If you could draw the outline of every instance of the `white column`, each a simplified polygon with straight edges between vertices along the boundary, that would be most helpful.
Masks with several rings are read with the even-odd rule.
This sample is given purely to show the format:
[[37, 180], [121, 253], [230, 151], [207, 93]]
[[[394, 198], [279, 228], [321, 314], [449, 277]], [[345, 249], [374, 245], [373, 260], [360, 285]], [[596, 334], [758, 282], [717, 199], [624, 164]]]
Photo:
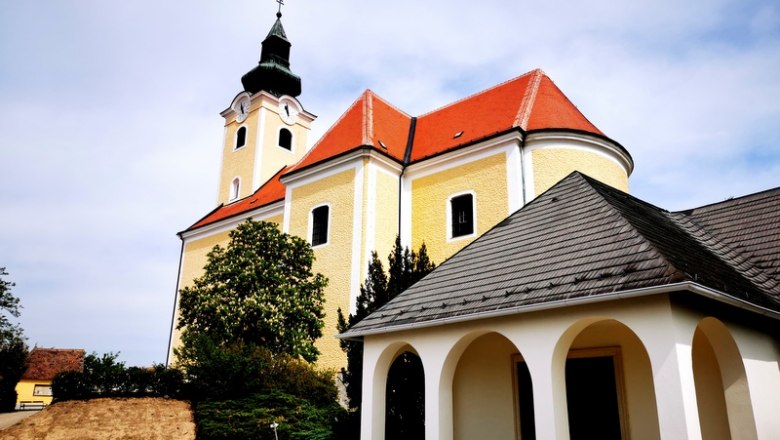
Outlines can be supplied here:
[[385, 422], [386, 382], [389, 365], [378, 366], [382, 352], [386, 347], [381, 343], [371, 343], [370, 338], [366, 338], [364, 342], [363, 376], [362, 387], [361, 440], [384, 440], [385, 429]]
[[669, 309], [666, 314], [653, 314], [653, 319], [646, 322], [639, 321], [632, 323], [632, 327], [645, 346], [652, 366], [659, 421], [659, 427], [661, 438], [701, 439], [701, 433], [692, 365], [692, 340], [697, 321], [682, 312]]
[[556, 347], [569, 321], [568, 320], [558, 321], [550, 319], [546, 324], [534, 327], [532, 331], [521, 331], [511, 330], [504, 334], [518, 347], [526, 363], [531, 377], [533, 396], [536, 437], [541, 439], [569, 440], [568, 417], [566, 402], [565, 377], [565, 354], [557, 362], [553, 361]]
[[453, 440], [453, 416], [452, 381], [459, 354], [451, 358], [453, 345], [458, 339], [455, 334], [441, 334], [437, 335], [427, 334], [414, 339], [413, 343], [423, 364], [425, 383], [425, 439]]

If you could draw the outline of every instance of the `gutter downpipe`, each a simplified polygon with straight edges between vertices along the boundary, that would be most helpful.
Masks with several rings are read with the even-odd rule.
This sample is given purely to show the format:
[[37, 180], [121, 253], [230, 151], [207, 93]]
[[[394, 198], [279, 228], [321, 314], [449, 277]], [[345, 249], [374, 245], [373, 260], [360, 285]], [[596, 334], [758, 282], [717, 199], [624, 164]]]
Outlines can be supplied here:
[[522, 203], [521, 208], [526, 205], [526, 178], [524, 153], [526, 142], [527, 133], [524, 130], [520, 129], [521, 137], [519, 144], [519, 148], [521, 172], [521, 198]]
[[[402, 238], [402, 222], [403, 214], [402, 210], [403, 206], [402, 199], [403, 201], [403, 178], [410, 159], [412, 149], [415, 135], [417, 118], [412, 116], [410, 123], [408, 138], [402, 165], [401, 173], [399, 175], [398, 192], [399, 190], [398, 199], [398, 226], [397, 233], [400, 240], [401, 238], [401, 245], [404, 246]], [[411, 243], [407, 243], [406, 246], [411, 246]]]
[[173, 333], [176, 325], [175, 319], [178, 303], [179, 287], [181, 279], [184, 247], [184, 239], [180, 232], [178, 235], [181, 241], [181, 246], [179, 262], [179, 269], [177, 277], [175, 295], [173, 308], [171, 318], [171, 326], [170, 328], [168, 345], [166, 355], [165, 367], [170, 368], [170, 359], [172, 352]]
[[345, 340], [359, 340], [365, 336], [431, 327], [443, 325], [511, 315], [532, 312], [547, 310], [564, 307], [605, 302], [617, 299], [629, 299], [667, 293], [683, 292], [687, 291], [726, 304], [780, 321], [780, 312], [750, 303], [744, 300], [732, 297], [714, 289], [709, 288], [690, 281], [673, 284], [641, 288], [590, 297], [578, 298], [571, 300], [564, 300], [530, 305], [457, 316], [419, 323], [413, 323], [400, 325], [388, 330], [380, 328], [368, 330], [364, 332], [357, 331], [352, 334], [340, 334], [335, 337]]

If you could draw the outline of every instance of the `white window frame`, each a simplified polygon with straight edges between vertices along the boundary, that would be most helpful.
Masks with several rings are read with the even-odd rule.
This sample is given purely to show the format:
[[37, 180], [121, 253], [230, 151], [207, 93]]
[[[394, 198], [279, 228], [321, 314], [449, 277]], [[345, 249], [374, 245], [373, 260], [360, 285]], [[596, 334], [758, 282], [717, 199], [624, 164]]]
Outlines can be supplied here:
[[[276, 143], [277, 148], [284, 151], [288, 153], [293, 153], [295, 146], [295, 135], [290, 128], [284, 126], [280, 126], [277, 132]], [[290, 134], [291, 138], [290, 139], [290, 148], [289, 150], [285, 148], [280, 145], [280, 138], [282, 130], [287, 130]]]
[[[233, 151], [237, 151], [243, 149], [247, 146], [249, 137], [248, 128], [246, 124], [241, 124], [236, 130], [234, 135], [233, 150]], [[242, 146], [237, 146], [238, 136], [239, 131], [243, 128], [245, 130], [244, 143]]]
[[34, 384], [33, 391], [33, 396], [46, 396], [50, 397], [53, 396], [52, 388], [51, 384]]
[[241, 179], [238, 175], [231, 180], [229, 192], [229, 201], [233, 201], [238, 199], [240, 194], [241, 184]]
[[[332, 207], [330, 203], [322, 203], [315, 206], [313, 206], [309, 212], [308, 232], [307, 235], [309, 242], [312, 246], [312, 248], [318, 248], [326, 246], [330, 243], [330, 234], [332, 227]], [[327, 220], [325, 242], [315, 245], [313, 243], [313, 233], [314, 219], [313, 214], [316, 209], [323, 207], [323, 206], [328, 208], [326, 222]]]
[[[452, 242], [475, 237], [477, 234], [478, 227], [477, 216], [477, 201], [476, 192], [473, 190], [468, 190], [459, 192], [448, 195], [446, 202], [446, 236], [447, 242]], [[472, 205], [473, 227], [472, 233], [470, 234], [453, 237], [452, 218], [452, 201], [453, 199], [465, 195], [472, 195]]]

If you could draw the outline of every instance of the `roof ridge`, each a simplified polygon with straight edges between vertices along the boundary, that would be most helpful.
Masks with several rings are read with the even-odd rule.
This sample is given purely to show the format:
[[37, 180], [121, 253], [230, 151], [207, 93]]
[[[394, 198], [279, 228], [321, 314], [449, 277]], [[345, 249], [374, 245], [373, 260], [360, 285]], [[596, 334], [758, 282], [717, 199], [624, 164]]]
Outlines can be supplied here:
[[623, 225], [628, 227], [647, 244], [654, 254], [655, 258], [662, 260], [664, 265], [668, 268], [668, 276], [673, 279], [681, 276], [685, 273], [680, 270], [656, 244], [653, 240], [649, 238], [630, 220], [625, 216], [624, 212], [615, 205], [609, 198], [614, 197], [622, 197], [634, 203], [639, 203], [650, 209], [654, 210], [662, 214], [666, 211], [661, 208], [640, 199], [578, 171], [574, 171], [570, 175], [576, 175], [580, 177], [584, 183], [591, 188], [611, 211], [615, 215], [618, 217]]
[[362, 145], [373, 145], [373, 93], [369, 88], [364, 92], [363, 113], [363, 122]]
[[[774, 278], [758, 267], [753, 268], [759, 273], [749, 273], [753, 263], [742, 256], [725, 242], [699, 225], [685, 225], [681, 218], [688, 217], [680, 213], [672, 213], [607, 185], [587, 176], [583, 176], [598, 193], [643, 237], [646, 242], [660, 253], [666, 263], [690, 281], [714, 288], [728, 295], [759, 303], [766, 301], [766, 294], [780, 296], [780, 286]], [[654, 219], [640, 213], [631, 211], [637, 218], [628, 218], [624, 208], [616, 205], [618, 197], [653, 210], [666, 221], [661, 224], [643, 228], [643, 224], [650, 224]], [[696, 267], [683, 267], [688, 265], [686, 261], [680, 261], [680, 257], [674, 254], [675, 250], [663, 249], [664, 240], [652, 236], [652, 227], [661, 226], [661, 230], [656, 232], [664, 236], [664, 239], [676, 241], [675, 246], [685, 248], [686, 258], [698, 259]], [[744, 298], [756, 296], [747, 290], [746, 285], [756, 291], [762, 298]], [[723, 269], [732, 272], [731, 276], [736, 275], [737, 281], [721, 278], [730, 276]], [[675, 238], [667, 236], [673, 230], [682, 235]], [[712, 241], [717, 241], [721, 249], [713, 248]], [[761, 284], [757, 279], [762, 275], [766, 278]], [[679, 239], [689, 239], [689, 243], [680, 243]], [[711, 267], [718, 263], [725, 267]], [[715, 260], [705, 261], [701, 258], [711, 258]], [[687, 273], [688, 269], [698, 271], [693, 273]], [[697, 267], [703, 271], [699, 274]]]
[[319, 138], [315, 144], [301, 157], [301, 159], [294, 164], [290, 166], [290, 171], [294, 170], [310, 156], [315, 149], [324, 141], [333, 130], [335, 130], [346, 117], [358, 104], [363, 99], [365, 94], [371, 90], [367, 88], [341, 115]]
[[537, 71], [542, 70], [538, 68], [531, 71], [525, 73], [519, 76], [512, 78], [493, 86], [471, 94], [467, 96], [462, 98], [439, 107], [435, 109], [425, 113], [418, 116], [418, 119], [440, 111], [447, 108], [458, 104], [503, 86], [510, 83], [521, 79], [529, 75], [533, 74]]
[[750, 198], [755, 198], [759, 200], [767, 197], [771, 197], [773, 192], [780, 192], [780, 186], [773, 188], [762, 190], [757, 192], [729, 198], [718, 202], [714, 202], [692, 208], [676, 211], [674, 212], [689, 215], [695, 211], [715, 209], [719, 205], [725, 205], [721, 208], [731, 207], [729, 205], [735, 204]]
[[601, 136], [607, 137], [607, 135], [599, 128], [581, 111], [577, 105], [573, 103], [566, 93], [563, 92], [557, 85], [549, 76], [545, 75], [545, 76], [552, 86], [573, 109], [582, 116], [582, 118], [596, 130]]
[[718, 238], [718, 234], [710, 231], [690, 216], [683, 213], [668, 213], [669, 217], [682, 229], [688, 233], [711, 253], [736, 271], [745, 278], [757, 289], [770, 292], [780, 296], [780, 282], [762, 268], [758, 266], [743, 252], [732, 246], [725, 240]]
[[531, 110], [536, 102], [536, 97], [538, 92], [542, 77], [547, 75], [540, 69], [533, 70], [534, 76], [530, 85], [526, 89], [523, 98], [519, 107], [518, 112], [513, 124], [514, 127], [519, 127], [525, 131], [531, 114]]
[[398, 112], [411, 119], [414, 116], [412, 116], [408, 113], [397, 106], [393, 104], [383, 97], [372, 90], [368, 89], [372, 92], [373, 99], [377, 99], [389, 107]]

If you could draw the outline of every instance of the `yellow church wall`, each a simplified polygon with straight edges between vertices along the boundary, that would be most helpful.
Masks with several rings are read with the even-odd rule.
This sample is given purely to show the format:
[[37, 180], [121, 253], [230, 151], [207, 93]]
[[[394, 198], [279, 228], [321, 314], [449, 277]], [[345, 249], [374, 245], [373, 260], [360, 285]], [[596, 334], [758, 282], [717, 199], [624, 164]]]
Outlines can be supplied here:
[[538, 196], [575, 170], [628, 193], [628, 177], [626, 171], [615, 162], [601, 155], [584, 150], [560, 148], [546, 148], [533, 150], [531, 154], [533, 171], [534, 196]]
[[316, 273], [321, 273], [328, 278], [328, 285], [325, 290], [324, 319], [323, 337], [315, 343], [321, 354], [317, 365], [322, 368], [339, 369], [345, 365], [346, 359], [336, 338], [337, 312], [339, 308], [348, 313], [350, 300], [353, 247], [353, 225], [356, 169], [349, 169], [307, 184], [292, 188], [290, 203], [289, 233], [310, 240], [310, 219], [312, 209], [322, 205], [329, 205], [328, 239], [327, 243], [313, 247], [315, 259], [312, 270]]
[[[470, 162], [416, 179], [411, 182], [412, 214], [412, 249], [416, 251], [424, 240], [430, 257], [437, 265], [505, 218], [508, 214], [507, 169], [506, 154], [501, 153]], [[475, 233], [469, 236], [452, 239], [447, 236], [447, 223], [450, 221], [447, 217], [449, 198], [458, 193], [473, 192], [476, 200], [475, 219]]]
[[[203, 270], [207, 262], [207, 255], [213, 248], [216, 245], [226, 246], [229, 240], [229, 231], [224, 231], [203, 238], [186, 242], [184, 246], [180, 270], [179, 289], [191, 286], [194, 280], [203, 274]], [[180, 345], [181, 341], [180, 336], [180, 330], [176, 328], [179, 316], [179, 309], [178, 304], [175, 304], [174, 319], [172, 332], [170, 349], [172, 350]], [[168, 357], [173, 360], [173, 352], [170, 352]]]
[[[198, 239], [187, 241], [184, 246], [179, 284], [179, 289], [191, 286], [194, 280], [203, 274], [203, 270], [208, 260], [207, 256], [214, 246], [219, 245], [225, 248], [229, 241], [229, 236], [230, 230], [226, 230]], [[171, 347], [177, 347], [180, 343], [180, 331], [175, 328], [178, 317], [178, 304], [175, 305], [174, 326], [172, 337], [172, 343]], [[254, 219], [275, 223], [280, 230], [283, 222], [283, 215], [278, 215], [260, 219]]]
[[52, 381], [21, 380], [16, 386], [17, 398], [17, 406], [20, 402], [27, 401], [41, 401], [46, 405], [51, 404], [53, 397], [44, 395], [34, 395], [35, 385], [41, 385], [50, 386]]
[[[265, 122], [268, 126], [264, 131], [262, 143], [264, 149], [260, 172], [261, 172], [259, 184], [261, 184], [277, 173], [283, 166], [295, 163], [301, 159], [306, 152], [308, 129], [300, 124], [289, 125], [285, 124], [277, 114], [272, 112], [268, 111], [265, 118]], [[291, 131], [293, 136], [292, 145], [292, 152], [278, 146], [278, 138], [281, 128], [286, 128]]]
[[283, 222], [283, 216], [281, 215], [277, 215], [279, 216], [275, 216], [264, 219], [264, 221], [269, 222], [275, 223], [276, 224], [278, 229], [281, 231]]
[[[376, 181], [376, 205], [374, 240], [374, 244], [371, 249], [367, 249], [369, 253], [366, 259], [370, 258], [370, 251], [376, 251], [386, 270], [387, 268], [387, 257], [391, 251], [396, 237], [398, 233], [399, 210], [399, 186], [398, 177], [378, 170]], [[361, 280], [365, 279], [366, 271], [361, 274]]]
[[[227, 204], [230, 200], [230, 193], [232, 181], [236, 176], [241, 179], [238, 199], [247, 196], [251, 193], [252, 187], [253, 166], [255, 155], [255, 143], [258, 112], [254, 110], [241, 125], [234, 121], [226, 125], [222, 165], [222, 172], [218, 199], [219, 203]], [[247, 128], [245, 146], [235, 150], [236, 131], [242, 126]]]

